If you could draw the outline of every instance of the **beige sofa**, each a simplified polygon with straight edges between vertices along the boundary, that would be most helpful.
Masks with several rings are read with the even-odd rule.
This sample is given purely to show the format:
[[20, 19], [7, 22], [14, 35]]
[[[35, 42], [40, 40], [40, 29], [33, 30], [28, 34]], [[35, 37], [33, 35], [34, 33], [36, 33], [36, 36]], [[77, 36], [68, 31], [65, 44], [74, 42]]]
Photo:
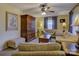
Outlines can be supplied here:
[[61, 45], [58, 43], [36, 43], [38, 44], [32, 43], [34, 44], [30, 43], [32, 44], [20, 44], [18, 48], [19, 48], [19, 52], [17, 52], [14, 54], [12, 55], [15, 56], [64, 56], [65, 55], [64, 51], [61, 51]]

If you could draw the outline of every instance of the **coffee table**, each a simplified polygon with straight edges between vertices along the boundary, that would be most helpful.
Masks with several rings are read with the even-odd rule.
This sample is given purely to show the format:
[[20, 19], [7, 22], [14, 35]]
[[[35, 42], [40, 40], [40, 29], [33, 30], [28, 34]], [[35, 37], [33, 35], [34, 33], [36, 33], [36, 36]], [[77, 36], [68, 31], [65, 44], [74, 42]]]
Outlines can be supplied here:
[[42, 35], [39, 37], [39, 43], [48, 43], [50, 40], [51, 34], [47, 33]]
[[76, 45], [76, 43], [66, 42], [61, 42], [62, 44], [63, 49], [67, 55], [70, 55], [79, 56], [79, 49], [77, 49], [75, 45]]

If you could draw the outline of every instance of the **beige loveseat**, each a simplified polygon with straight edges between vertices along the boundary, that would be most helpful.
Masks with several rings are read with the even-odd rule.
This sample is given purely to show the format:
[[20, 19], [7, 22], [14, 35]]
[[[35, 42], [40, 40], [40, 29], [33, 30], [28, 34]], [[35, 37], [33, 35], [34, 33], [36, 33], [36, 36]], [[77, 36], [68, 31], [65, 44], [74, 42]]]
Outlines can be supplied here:
[[58, 43], [36, 43], [38, 44], [35, 43], [31, 44], [33, 43], [28, 44], [27, 43], [23, 44], [20, 44], [18, 48], [19, 48], [19, 51], [12, 55], [15, 56], [64, 56], [65, 55], [64, 51], [61, 51], [61, 45]]

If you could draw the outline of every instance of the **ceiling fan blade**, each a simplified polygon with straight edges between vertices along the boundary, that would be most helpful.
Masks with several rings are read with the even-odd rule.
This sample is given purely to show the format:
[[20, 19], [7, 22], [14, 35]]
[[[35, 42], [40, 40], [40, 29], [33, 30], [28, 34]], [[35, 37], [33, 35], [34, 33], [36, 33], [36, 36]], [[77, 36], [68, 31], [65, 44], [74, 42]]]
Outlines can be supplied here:
[[50, 12], [54, 13], [56, 11], [47, 11]]

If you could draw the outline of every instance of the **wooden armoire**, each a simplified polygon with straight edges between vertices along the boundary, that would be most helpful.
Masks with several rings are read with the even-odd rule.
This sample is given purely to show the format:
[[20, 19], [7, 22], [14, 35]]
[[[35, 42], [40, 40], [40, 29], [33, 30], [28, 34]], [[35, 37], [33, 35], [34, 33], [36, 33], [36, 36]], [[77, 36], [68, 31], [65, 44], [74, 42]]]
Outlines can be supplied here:
[[24, 40], [27, 42], [33, 40], [35, 37], [35, 18], [29, 15], [21, 15], [21, 37], [23, 37], [27, 40]]

